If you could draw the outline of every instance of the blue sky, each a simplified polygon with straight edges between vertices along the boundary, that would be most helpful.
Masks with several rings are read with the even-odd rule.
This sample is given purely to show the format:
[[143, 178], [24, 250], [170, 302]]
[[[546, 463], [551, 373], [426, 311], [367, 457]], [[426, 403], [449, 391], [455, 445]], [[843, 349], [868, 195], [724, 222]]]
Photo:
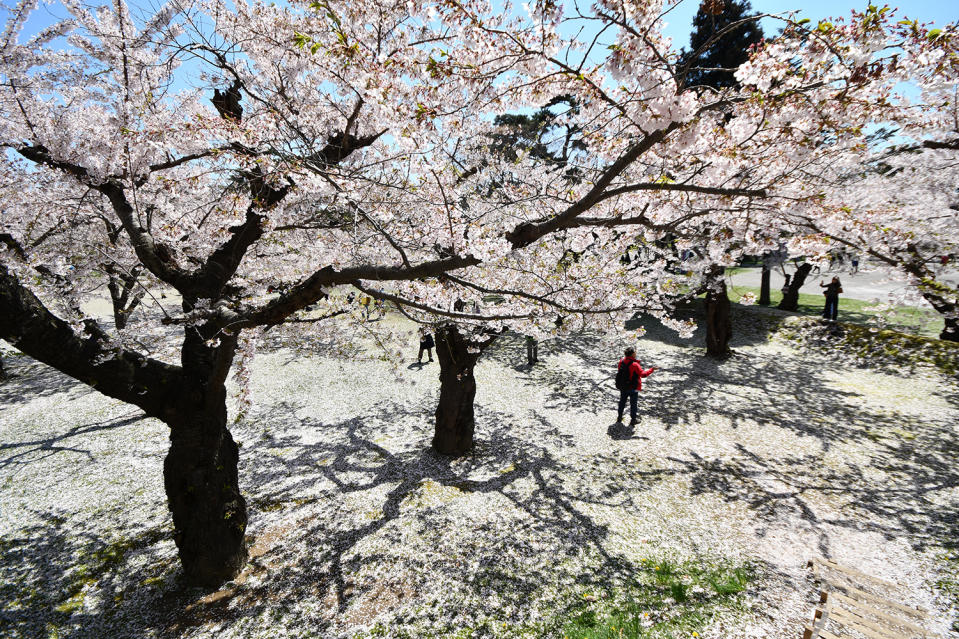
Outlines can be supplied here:
[[[868, 4], [868, 0], [752, 0], [753, 11], [763, 13], [783, 13], [801, 6], [801, 16], [815, 22], [823, 18], [848, 15], [852, 9], [863, 10]], [[921, 22], [933, 22], [939, 26], [953, 22], [959, 22], [959, 0], [910, 0], [906, 9], [899, 9], [896, 16], [917, 19]], [[666, 32], [673, 40], [674, 45], [678, 48], [688, 45], [692, 19], [698, 8], [701, 0], [683, 0], [668, 16]], [[54, 22], [54, 15], [65, 15], [57, 2], [48, 4], [43, 2], [29, 24], [28, 33], [34, 33]], [[163, 5], [161, 0], [129, 0], [131, 6], [147, 9]], [[767, 19], [763, 24], [766, 35], [774, 35], [780, 26], [775, 20]], [[11, 5], [11, 0], [5, 0], [0, 7]], [[0, 18], [6, 13], [0, 8]]]
[[[868, 0], [751, 0], [754, 13], [783, 13], [800, 8], [800, 18], [808, 18], [814, 23], [821, 19], [829, 17], [848, 16], [853, 9], [863, 11], [869, 4]], [[906, 17], [924, 22], [933, 22], [938, 26], [959, 21], [959, 0], [910, 0], [905, 8], [899, 8], [896, 14], [899, 19]], [[673, 40], [674, 46], [679, 47], [688, 46], [692, 20], [700, 4], [699, 0], [684, 0], [665, 17], [668, 25], [665, 31]], [[775, 35], [780, 27], [776, 20], [767, 19], [762, 22], [766, 36]], [[883, 6], [888, 3], [872, 0], [875, 5]], [[894, 8], [903, 5], [887, 4]]]

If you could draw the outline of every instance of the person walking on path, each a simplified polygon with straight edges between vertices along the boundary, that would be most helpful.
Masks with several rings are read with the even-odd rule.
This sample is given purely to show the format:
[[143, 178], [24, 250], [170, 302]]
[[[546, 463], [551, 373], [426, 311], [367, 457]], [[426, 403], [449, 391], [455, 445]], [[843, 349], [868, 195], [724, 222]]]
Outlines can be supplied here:
[[631, 427], [637, 423], [637, 410], [638, 394], [642, 389], [642, 379], [654, 372], [654, 366], [645, 371], [636, 357], [635, 348], [630, 347], [625, 350], [624, 358], [619, 361], [617, 368], [616, 385], [620, 392], [618, 407], [617, 423], [623, 422], [623, 416], [627, 400], [630, 402]]
[[428, 355], [428, 361], [433, 362], [432, 350], [435, 345], [434, 339], [431, 333], [426, 328], [420, 329], [420, 341], [417, 362], [421, 363], [422, 356], [425, 350]]
[[821, 279], [819, 284], [821, 288], [824, 288], [825, 302], [823, 313], [824, 318], [831, 321], [836, 321], [838, 312], [838, 306], [839, 294], [843, 292], [839, 277], [835, 276], [828, 285], [824, 285]]

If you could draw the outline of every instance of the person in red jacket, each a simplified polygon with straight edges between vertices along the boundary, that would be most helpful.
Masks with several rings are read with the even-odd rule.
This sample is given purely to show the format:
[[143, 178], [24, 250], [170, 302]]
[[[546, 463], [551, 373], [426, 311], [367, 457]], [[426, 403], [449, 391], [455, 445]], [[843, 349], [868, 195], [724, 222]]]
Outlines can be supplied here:
[[635, 349], [630, 347], [625, 350], [625, 357], [619, 361], [617, 369], [617, 387], [621, 391], [618, 406], [617, 424], [622, 422], [627, 399], [630, 403], [631, 427], [637, 423], [637, 410], [638, 394], [642, 387], [642, 379], [650, 375], [655, 370], [654, 366], [645, 371], [636, 357]]

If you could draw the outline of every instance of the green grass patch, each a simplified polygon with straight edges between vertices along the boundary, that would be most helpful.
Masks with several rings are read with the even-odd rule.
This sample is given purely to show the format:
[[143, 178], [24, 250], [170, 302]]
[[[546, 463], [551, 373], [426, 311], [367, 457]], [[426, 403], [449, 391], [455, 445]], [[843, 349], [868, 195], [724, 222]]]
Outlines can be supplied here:
[[[873, 302], [849, 298], [840, 296], [838, 308], [838, 321], [847, 323], [875, 326], [881, 315], [883, 322], [883, 328], [928, 337], [938, 337], [944, 326], [942, 316], [932, 309], [909, 306], [896, 307], [890, 311], [881, 313], [870, 308], [876, 306]], [[799, 293], [797, 312], [804, 315], [821, 316], [824, 305], [824, 296], [820, 294]], [[759, 299], [760, 289], [756, 287], [730, 286], [728, 290], [729, 299], [737, 303], [744, 294], [750, 293]], [[770, 293], [771, 306], [776, 307], [782, 300], [782, 292], [773, 289]]]
[[959, 632], [959, 543], [954, 543], [951, 547], [936, 557], [942, 563], [944, 576], [935, 583], [936, 587], [948, 601], [953, 612], [953, 619], [951, 625], [953, 631]]
[[680, 562], [661, 559], [643, 561], [643, 567], [621, 592], [608, 592], [597, 595], [584, 593], [583, 602], [573, 607], [562, 629], [562, 636], [567, 639], [664, 639], [672, 637], [696, 637], [720, 612], [742, 610], [743, 594], [754, 576], [754, 571], [748, 564], [716, 563], [690, 561]]
[[833, 353], [839, 357], [853, 358], [859, 363], [882, 368], [909, 368], [919, 365], [927, 365], [935, 368], [947, 376], [956, 376], [959, 372], [959, 343], [951, 342], [889, 330], [880, 330], [861, 325], [839, 322], [834, 327], [817, 318], [792, 316], [780, 324], [777, 334], [779, 338], [806, 346]]

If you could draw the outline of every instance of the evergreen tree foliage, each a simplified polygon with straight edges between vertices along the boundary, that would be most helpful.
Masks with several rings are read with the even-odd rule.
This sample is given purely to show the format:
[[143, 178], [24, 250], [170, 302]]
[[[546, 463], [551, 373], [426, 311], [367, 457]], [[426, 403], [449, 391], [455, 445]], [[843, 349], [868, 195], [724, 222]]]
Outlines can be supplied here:
[[693, 21], [694, 29], [690, 36], [690, 51], [682, 51], [680, 69], [685, 69], [685, 86], [706, 86], [718, 89], [736, 86], [734, 75], [735, 69], [748, 59], [750, 47], [763, 41], [763, 32], [758, 20], [747, 20], [754, 15], [749, 0], [728, 0], [724, 2], [703, 2]]

